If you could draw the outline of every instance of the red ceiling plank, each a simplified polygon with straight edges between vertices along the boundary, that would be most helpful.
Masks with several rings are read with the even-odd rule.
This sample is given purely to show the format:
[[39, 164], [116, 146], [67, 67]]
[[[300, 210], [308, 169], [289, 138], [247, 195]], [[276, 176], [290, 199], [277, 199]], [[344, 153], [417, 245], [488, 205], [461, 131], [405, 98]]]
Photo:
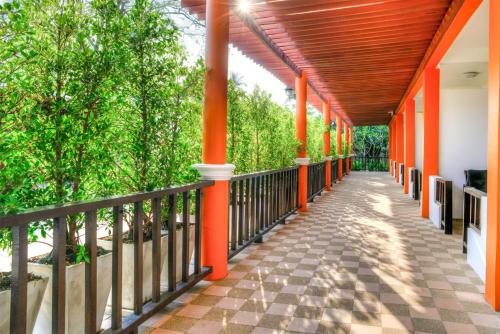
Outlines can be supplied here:
[[[310, 85], [308, 101], [317, 108], [321, 109], [322, 100], [330, 100], [335, 111], [350, 118], [354, 124], [385, 124], [391, 118], [388, 112], [396, 108], [428, 48], [445, 15], [449, 10], [451, 0], [319, 0], [312, 1], [294, 0], [268, 0], [252, 8], [250, 15], [257, 29], [249, 29], [248, 22], [242, 23], [234, 11], [231, 20], [231, 40], [237, 48], [274, 74], [288, 85], [293, 85], [294, 71], [289, 69], [294, 67], [307, 71]], [[201, 17], [204, 15], [204, 0], [183, 0], [182, 4]], [[283, 66], [283, 58], [280, 53], [288, 58], [289, 66]], [[271, 50], [262, 44], [274, 45]]]

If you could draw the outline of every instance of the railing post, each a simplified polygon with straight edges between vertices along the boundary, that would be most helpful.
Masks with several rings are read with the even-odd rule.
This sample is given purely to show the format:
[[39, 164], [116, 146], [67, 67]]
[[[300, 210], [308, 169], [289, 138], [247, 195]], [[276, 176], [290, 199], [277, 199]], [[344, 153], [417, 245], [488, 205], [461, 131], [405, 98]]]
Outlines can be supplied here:
[[230, 10], [228, 1], [222, 0], [206, 0], [206, 7], [206, 72], [203, 123], [202, 164], [193, 166], [200, 172], [202, 179], [215, 181], [214, 185], [205, 189], [202, 202], [202, 266], [212, 266], [212, 272], [206, 279], [211, 280], [223, 279], [227, 275], [228, 241], [228, 184], [235, 166], [226, 163], [227, 94], [229, 25]]
[[298, 149], [296, 162], [299, 166], [299, 192], [298, 196], [299, 202], [299, 211], [303, 212], [307, 211], [307, 200], [308, 178], [308, 167], [310, 160], [307, 156], [307, 112], [306, 108], [307, 92], [307, 77], [305, 72], [302, 72], [300, 76], [297, 76], [295, 80], [296, 96], [296, 137], [300, 143], [301, 147]]

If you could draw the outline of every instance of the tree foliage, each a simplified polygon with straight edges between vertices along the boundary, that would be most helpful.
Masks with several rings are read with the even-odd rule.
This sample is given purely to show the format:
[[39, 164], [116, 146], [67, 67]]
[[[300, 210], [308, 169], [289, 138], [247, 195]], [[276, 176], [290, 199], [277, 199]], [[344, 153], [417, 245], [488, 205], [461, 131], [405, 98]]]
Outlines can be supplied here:
[[[160, 4], [155, 0], [16, 0], [0, 5], [0, 214], [8, 214], [21, 209], [146, 190], [195, 181], [198, 175], [190, 166], [201, 161], [203, 89], [205, 68], [201, 59], [193, 63], [188, 61], [187, 54], [180, 41], [181, 32], [169, 15], [181, 12], [177, 5], [168, 10], [168, 0]], [[236, 164], [237, 174], [291, 166], [298, 148], [295, 132], [294, 112], [271, 101], [271, 96], [257, 87], [250, 93], [246, 92], [236, 76], [229, 80], [227, 161]], [[315, 160], [322, 160], [322, 134], [325, 129], [320, 117], [308, 115], [308, 154]], [[80, 235], [83, 217], [79, 215], [68, 218], [67, 243], [71, 252], [81, 255]], [[50, 232], [52, 222], [39, 222], [30, 225], [30, 240], [34, 241]], [[0, 247], [7, 248], [10, 242], [10, 230], [0, 228]]]
[[383, 125], [384, 126], [359, 126], [354, 128], [354, 134], [353, 138], [354, 146], [353, 148], [354, 152], [357, 156], [372, 157], [383, 157], [387, 156], [388, 138], [388, 130], [387, 126]]

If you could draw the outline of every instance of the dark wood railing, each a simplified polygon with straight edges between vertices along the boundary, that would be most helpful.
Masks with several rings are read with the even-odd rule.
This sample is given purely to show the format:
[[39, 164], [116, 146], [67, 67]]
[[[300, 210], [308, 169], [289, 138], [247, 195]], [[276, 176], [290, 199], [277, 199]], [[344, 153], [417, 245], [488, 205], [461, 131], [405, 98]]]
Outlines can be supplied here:
[[337, 182], [338, 178], [338, 158], [334, 158], [331, 162], [331, 186], [333, 186], [333, 184]]
[[263, 235], [270, 231], [273, 227], [282, 222], [298, 209], [298, 166], [284, 169], [235, 176], [230, 180], [229, 233], [229, 258], [231, 258], [253, 242], [261, 242]]
[[481, 217], [481, 200], [483, 196], [486, 196], [486, 193], [472, 187], [465, 187], [464, 190], [463, 215], [464, 215], [463, 222], [463, 253], [467, 253], [467, 229], [470, 227], [477, 231], [480, 235], [482, 226]]
[[[113, 217], [112, 254], [112, 274], [112, 287], [111, 327], [103, 333], [134, 333], [141, 324], [193, 286], [211, 272], [211, 268], [202, 267], [200, 262], [201, 230], [201, 192], [203, 188], [213, 185], [212, 180], [184, 186], [131, 194], [124, 196], [38, 208], [13, 215], [0, 217], [0, 228], [11, 228], [13, 237], [11, 302], [10, 319], [11, 333], [22, 334], [27, 332], [27, 300], [28, 226], [32, 223], [43, 221], [53, 221], [52, 333], [65, 333], [65, 296], [67, 287], [66, 280], [66, 234], [68, 217], [83, 214], [85, 218], [85, 244], [88, 260], [85, 264], [85, 333], [96, 333], [100, 330], [96, 324], [97, 266], [97, 213], [107, 209]], [[134, 263], [134, 313], [122, 318], [122, 260], [124, 207], [131, 209], [133, 223]], [[143, 226], [145, 218], [144, 205], [150, 208], [152, 220], [152, 301], [143, 303]], [[161, 255], [161, 217], [163, 199], [168, 202], [168, 290], [160, 291]], [[178, 250], [176, 240], [176, 210], [178, 197], [182, 197], [183, 235], [182, 249]], [[194, 192], [194, 207], [195, 241], [189, 240], [190, 210], [189, 201]], [[176, 251], [182, 252], [182, 281], [176, 282]], [[194, 269], [190, 270], [188, 242], [194, 242]]]
[[316, 196], [319, 196], [326, 186], [326, 163], [324, 160], [323, 162], [313, 163], [308, 166], [308, 185], [307, 198], [309, 202], [312, 202]]
[[347, 157], [345, 155], [342, 159], [342, 175], [345, 176], [346, 174], [347, 161]]
[[444, 230], [445, 234], [452, 234], [453, 230], [452, 209], [452, 181], [442, 178], [436, 178], [435, 191], [435, 200], [440, 206], [440, 227]]
[[388, 157], [384, 156], [355, 156], [354, 159], [353, 166], [352, 170], [357, 171], [376, 171], [387, 172], [389, 169]]

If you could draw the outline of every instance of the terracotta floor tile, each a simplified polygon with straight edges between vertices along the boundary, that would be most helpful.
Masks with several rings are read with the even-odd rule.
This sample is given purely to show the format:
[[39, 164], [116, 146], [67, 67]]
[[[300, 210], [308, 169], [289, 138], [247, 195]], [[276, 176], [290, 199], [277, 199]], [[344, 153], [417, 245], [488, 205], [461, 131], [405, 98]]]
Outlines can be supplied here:
[[148, 322], [145, 330], [153, 331], [158, 326], [156, 334], [191, 333], [254, 333], [261, 334], [294, 332], [347, 334], [351, 333], [374, 334], [440, 333], [495, 334], [500, 333], [500, 316], [485, 302], [483, 292], [484, 284], [469, 266], [461, 247], [462, 237], [445, 235], [428, 220], [420, 218], [418, 202], [410, 200], [387, 173], [359, 173], [355, 172], [333, 186], [333, 192], [324, 194], [309, 205], [308, 212], [292, 216], [285, 225], [279, 225], [266, 235], [263, 243], [250, 245], [229, 262], [230, 271], [226, 279], [214, 282], [201, 282]]

